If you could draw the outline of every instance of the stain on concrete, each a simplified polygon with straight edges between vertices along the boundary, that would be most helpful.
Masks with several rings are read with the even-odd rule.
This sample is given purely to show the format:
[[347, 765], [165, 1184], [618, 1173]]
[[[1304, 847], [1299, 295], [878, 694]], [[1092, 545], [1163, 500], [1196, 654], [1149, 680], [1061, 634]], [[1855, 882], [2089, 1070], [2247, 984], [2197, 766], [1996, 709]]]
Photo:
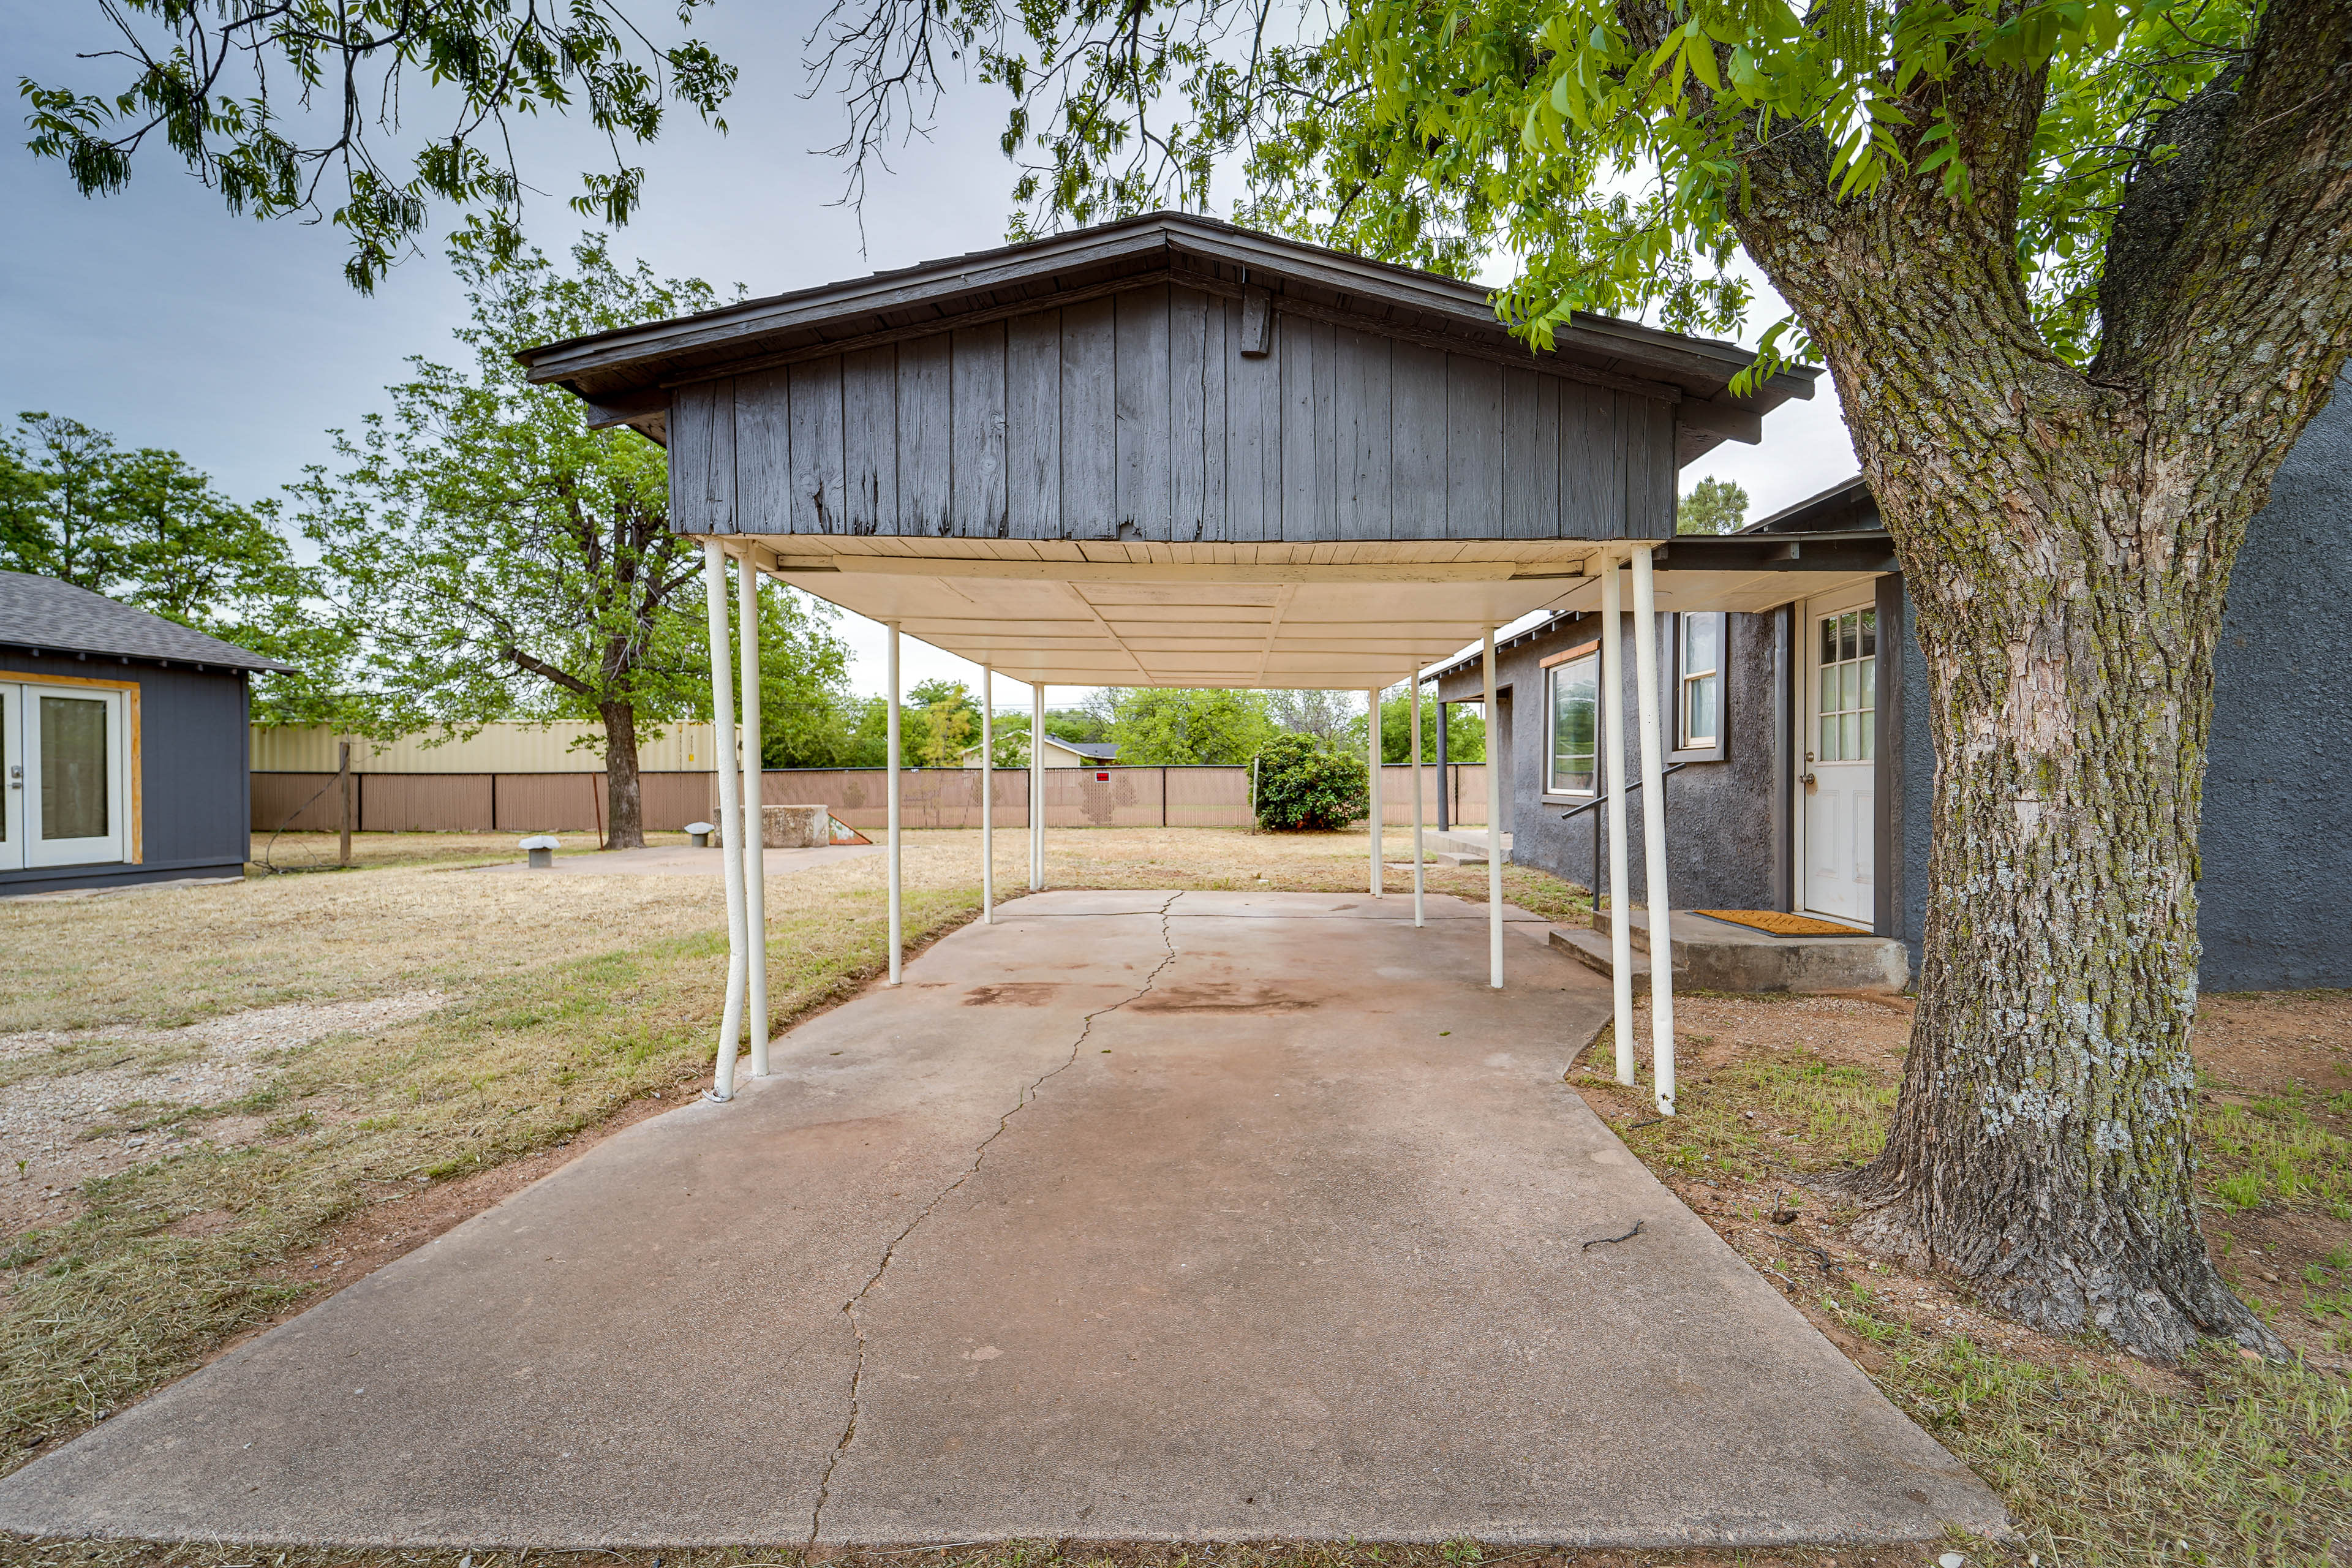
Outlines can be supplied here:
[[974, 987], [963, 996], [962, 1005], [966, 1006], [1004, 1005], [1032, 1007], [1050, 1005], [1062, 990], [1058, 984], [1048, 982], [1008, 982]]
[[1155, 990], [1131, 1004], [1132, 1010], [1150, 1013], [1179, 1013], [1268, 1016], [1298, 1012], [1319, 1005], [1324, 998], [1299, 994], [1268, 982], [1202, 982]]

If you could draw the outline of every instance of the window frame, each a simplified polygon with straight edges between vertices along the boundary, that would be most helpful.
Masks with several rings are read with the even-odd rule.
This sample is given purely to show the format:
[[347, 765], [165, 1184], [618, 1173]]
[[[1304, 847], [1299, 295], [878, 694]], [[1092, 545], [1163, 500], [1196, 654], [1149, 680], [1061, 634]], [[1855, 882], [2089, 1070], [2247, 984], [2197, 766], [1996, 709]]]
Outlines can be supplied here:
[[[1671, 690], [1674, 700], [1669, 763], [1723, 762], [1728, 760], [1729, 685], [1727, 679], [1729, 617], [1727, 612], [1677, 612], [1666, 617]], [[1701, 614], [1716, 621], [1716, 665], [1710, 673], [1715, 682], [1716, 710], [1715, 735], [1706, 742], [1694, 744], [1687, 733], [1688, 681], [1698, 677], [1685, 668], [1686, 623]]]
[[[1545, 721], [1540, 795], [1548, 801], [1587, 801], [1597, 797], [1601, 792], [1605, 767], [1603, 707], [1607, 698], [1601, 677], [1600, 644], [1593, 640], [1545, 658], [1539, 665], [1543, 674]], [[1594, 699], [1591, 786], [1582, 790], [1557, 787], [1555, 769], [1559, 759], [1557, 729], [1558, 710], [1556, 686], [1563, 673], [1589, 664]]]

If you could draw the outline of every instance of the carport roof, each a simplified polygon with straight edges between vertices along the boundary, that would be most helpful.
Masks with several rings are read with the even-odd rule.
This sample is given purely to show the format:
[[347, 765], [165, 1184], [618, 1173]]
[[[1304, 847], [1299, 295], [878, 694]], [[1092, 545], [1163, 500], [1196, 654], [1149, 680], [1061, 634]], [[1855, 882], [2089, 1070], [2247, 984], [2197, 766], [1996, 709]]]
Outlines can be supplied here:
[[1264, 286], [1290, 312], [1324, 313], [1353, 325], [1527, 363], [1553, 363], [1664, 397], [1677, 405], [1678, 461], [1688, 462], [1727, 438], [1756, 441], [1761, 417], [1790, 398], [1811, 398], [1818, 369], [1798, 366], [1771, 374], [1752, 398], [1733, 397], [1728, 384], [1755, 357], [1741, 347], [1581, 311], [1558, 329], [1553, 351], [1537, 354], [1496, 320], [1488, 288], [1443, 275], [1373, 260], [1185, 213], [1159, 212], [1040, 239], [757, 299], [675, 320], [625, 327], [521, 352], [530, 380], [565, 385], [593, 405], [601, 423], [628, 423], [664, 441], [670, 387], [793, 360], [1055, 307], [1160, 280], [1227, 289]]

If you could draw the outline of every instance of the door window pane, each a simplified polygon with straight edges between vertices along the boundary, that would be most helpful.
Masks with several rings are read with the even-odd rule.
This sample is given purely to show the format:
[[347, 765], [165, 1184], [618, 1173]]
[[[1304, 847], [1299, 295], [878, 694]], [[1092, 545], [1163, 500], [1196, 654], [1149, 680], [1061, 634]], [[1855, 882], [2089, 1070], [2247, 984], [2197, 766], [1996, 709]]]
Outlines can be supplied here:
[[1548, 672], [1550, 687], [1549, 717], [1550, 738], [1548, 788], [1551, 793], [1592, 794], [1596, 787], [1598, 711], [1598, 658], [1590, 657], [1554, 668]]
[[102, 700], [43, 696], [39, 700], [40, 750], [40, 837], [52, 841], [105, 837], [110, 832], [109, 809], [108, 707]]
[[1874, 757], [1875, 660], [1876, 648], [1874, 611], [1862, 610], [1821, 618], [1822, 661], [1818, 680], [1819, 747], [1816, 760], [1823, 762], [1871, 761]]

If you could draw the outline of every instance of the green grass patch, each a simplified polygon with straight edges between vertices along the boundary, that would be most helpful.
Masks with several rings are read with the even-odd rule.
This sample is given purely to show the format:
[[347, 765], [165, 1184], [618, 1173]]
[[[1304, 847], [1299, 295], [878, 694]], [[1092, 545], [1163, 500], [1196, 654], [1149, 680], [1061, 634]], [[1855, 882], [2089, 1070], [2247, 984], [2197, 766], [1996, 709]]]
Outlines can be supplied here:
[[1959, 1336], [1931, 1338], [1874, 1314], [1866, 1290], [1853, 1289], [1823, 1304], [1887, 1352], [1873, 1378], [1892, 1399], [2001, 1493], [2024, 1539], [2001, 1553], [2074, 1565], [2210, 1563], [2319, 1564], [2342, 1562], [2335, 1553], [2352, 1537], [2352, 1391], [2341, 1376], [2300, 1365], [2245, 1362], [2229, 1346], [2212, 1346], [2188, 1365], [2185, 1387], [2154, 1392], [2113, 1370], [2080, 1364], [2052, 1366], [1999, 1353]]
[[1886, 1122], [1895, 1102], [1895, 1085], [1867, 1068], [1825, 1062], [1813, 1053], [1793, 1051], [1783, 1055], [1744, 1058], [1678, 1085], [1676, 1117], [1621, 1129], [1633, 1152], [1654, 1167], [1700, 1173], [1711, 1168], [1732, 1176], [1753, 1179], [1775, 1167], [1808, 1173], [1863, 1163], [1884, 1147]]
[[[334, 1037], [295, 1050], [271, 1081], [233, 1109], [270, 1115], [259, 1142], [237, 1147], [195, 1143], [83, 1187], [84, 1211], [69, 1223], [18, 1236], [5, 1260], [15, 1285], [0, 1310], [0, 1468], [14, 1468], [39, 1442], [86, 1425], [189, 1366], [221, 1341], [310, 1289], [272, 1279], [268, 1270], [359, 1209], [436, 1181], [471, 1174], [565, 1140], [646, 1092], [709, 1072], [727, 963], [723, 931], [667, 937], [491, 980], [439, 1012], [374, 1035]], [[877, 892], [825, 894], [774, 921], [771, 994], [780, 1021], [853, 990], [884, 964], [886, 932]], [[905, 902], [908, 937], [917, 942], [976, 910], [977, 889], [909, 890]], [[201, 1234], [176, 1227], [203, 1215]]]
[[2216, 1196], [2234, 1209], [2247, 1211], [2267, 1203], [2287, 1207], [2318, 1209], [2340, 1219], [2352, 1219], [2352, 1141], [2314, 1119], [2315, 1105], [2335, 1110], [2339, 1095], [2324, 1100], [2299, 1087], [2290, 1093], [2257, 1099], [2244, 1105], [2208, 1102], [2201, 1115], [2199, 1139], [2207, 1184]]

